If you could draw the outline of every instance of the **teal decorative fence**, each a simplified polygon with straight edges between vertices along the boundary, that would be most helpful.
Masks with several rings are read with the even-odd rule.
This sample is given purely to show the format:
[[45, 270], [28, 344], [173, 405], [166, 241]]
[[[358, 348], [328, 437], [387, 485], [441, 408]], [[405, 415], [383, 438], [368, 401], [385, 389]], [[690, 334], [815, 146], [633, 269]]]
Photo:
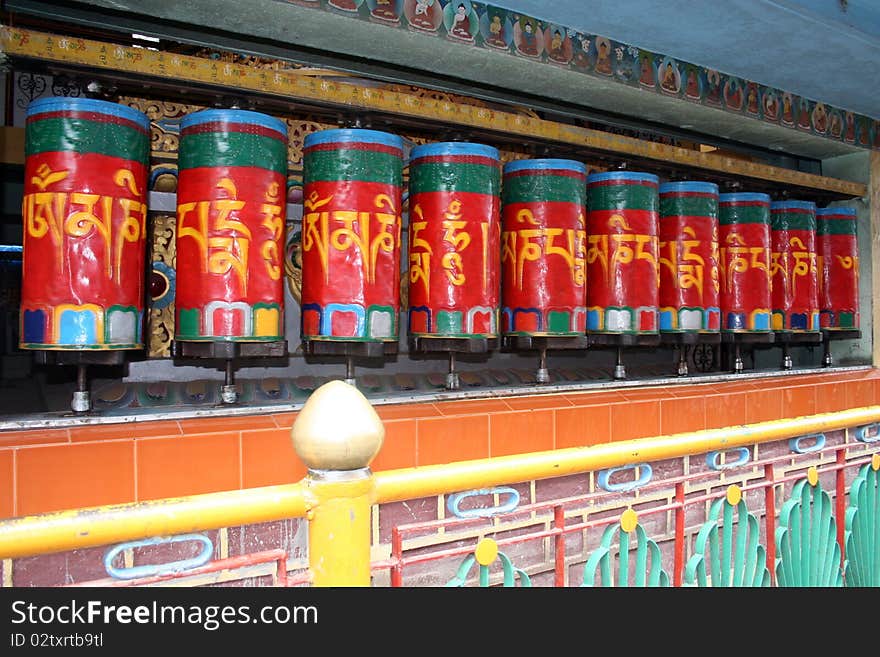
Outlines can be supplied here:
[[880, 586], [880, 471], [871, 465], [865, 465], [860, 470], [851, 487], [849, 495], [850, 505], [846, 513], [846, 554], [849, 561], [846, 576], [846, 585], [856, 587]]
[[760, 530], [757, 518], [749, 512], [739, 489], [732, 487], [724, 498], [713, 503], [708, 519], [696, 537], [693, 556], [688, 561], [685, 573], [685, 584], [703, 587], [765, 587], [770, 585], [770, 573], [766, 564], [766, 550], [760, 543]]
[[[781, 587], [850, 587], [880, 586], [880, 459], [876, 454], [870, 462], [862, 466], [850, 489], [845, 514], [846, 529], [844, 539], [849, 560], [845, 560], [837, 536], [838, 522], [834, 514], [834, 501], [822, 487], [817, 467], [809, 467], [805, 477], [795, 482], [775, 521], [775, 585]], [[761, 541], [761, 527], [755, 515], [750, 513], [739, 486], [730, 485], [723, 498], [714, 501], [692, 543], [692, 554], [686, 564], [682, 585], [704, 587], [768, 587], [772, 585], [770, 571], [767, 565], [767, 549]], [[583, 569], [582, 587], [665, 587], [670, 585], [670, 577], [664, 566], [664, 555], [657, 542], [649, 537], [632, 508], [626, 508], [618, 520], [604, 529], [598, 546], [590, 552]], [[512, 587], [514, 571], [530, 586], [531, 582], [525, 570], [515, 567], [508, 556], [502, 556], [503, 585]], [[457, 586], [465, 586], [467, 571], [474, 562], [474, 555], [468, 555], [454, 580]], [[489, 561], [480, 568], [480, 585], [487, 586]], [[569, 532], [586, 528], [586, 523], [580, 526], [566, 526]], [[525, 542], [521, 534], [517, 539], [509, 539], [510, 544]], [[676, 542], [674, 552], [687, 546]], [[530, 538], [541, 538], [539, 533]]]
[[[608, 485], [608, 472], [594, 473], [595, 492], [552, 502], [532, 504], [497, 514], [479, 530], [465, 514], [456, 519], [396, 527], [403, 537], [410, 531], [423, 535], [442, 526], [447, 543], [476, 529], [483, 536], [491, 535], [506, 550], [504, 572], [516, 570], [533, 585], [643, 587], [685, 586], [708, 587], [859, 587], [880, 585], [880, 454], [847, 452], [844, 436], [830, 433], [829, 445], [823, 441], [821, 449], [803, 450], [790, 439], [788, 451], [770, 443], [761, 446], [768, 456], [755, 460], [756, 449], [739, 450], [730, 458], [735, 467], [713, 467], [652, 482], [648, 463], [631, 469], [629, 484]], [[535, 545], [543, 542], [547, 561], [535, 560]], [[654, 465], [654, 470], [669, 470], [677, 466], [668, 462]], [[724, 461], [724, 454], [714, 454], [706, 462]], [[696, 459], [678, 465], [684, 474]], [[467, 540], [461, 539], [454, 549], [467, 550]], [[506, 576], [495, 584], [510, 585], [511, 577]], [[460, 568], [457, 585], [467, 584]], [[739, 481], [722, 487], [725, 478]], [[573, 566], [580, 563], [580, 581]], [[407, 560], [404, 549], [398, 559]], [[481, 585], [489, 585], [482, 573]], [[703, 515], [701, 523], [691, 520]]]

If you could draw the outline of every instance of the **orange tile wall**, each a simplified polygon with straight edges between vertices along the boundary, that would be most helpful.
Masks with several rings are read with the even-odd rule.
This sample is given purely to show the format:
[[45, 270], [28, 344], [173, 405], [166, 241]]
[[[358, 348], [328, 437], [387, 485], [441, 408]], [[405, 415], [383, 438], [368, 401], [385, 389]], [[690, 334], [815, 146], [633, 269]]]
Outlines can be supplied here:
[[[485, 399], [379, 405], [375, 406], [387, 429], [384, 446], [370, 466], [375, 471], [570, 447], [699, 430], [880, 404], [880, 369], [860, 371], [773, 377], [718, 383], [629, 388]], [[65, 509], [297, 482], [307, 473], [295, 453], [289, 436], [296, 412], [241, 417], [215, 417], [154, 421], [147, 420], [63, 429], [0, 432], [0, 518]]]

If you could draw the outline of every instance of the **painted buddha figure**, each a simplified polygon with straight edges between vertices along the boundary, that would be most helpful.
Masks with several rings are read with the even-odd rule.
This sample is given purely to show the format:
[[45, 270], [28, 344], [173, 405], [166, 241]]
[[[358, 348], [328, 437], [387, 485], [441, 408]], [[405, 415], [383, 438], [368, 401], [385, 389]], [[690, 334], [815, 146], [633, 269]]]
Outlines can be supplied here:
[[468, 9], [463, 3], [459, 3], [456, 7], [453, 19], [453, 24], [450, 30], [450, 35], [463, 40], [472, 40], [471, 27], [471, 20], [468, 14]]
[[391, 0], [376, 0], [376, 6], [371, 10], [371, 14], [378, 19], [390, 21], [397, 21], [399, 18]]
[[596, 42], [597, 52], [597, 57], [595, 69], [597, 73], [608, 75], [612, 75], [612, 67], [610, 57], [610, 44], [608, 40], [604, 38], [598, 38]]
[[432, 31], [436, 31], [438, 26], [435, 20], [434, 11], [435, 13], [434, 0], [409, 0], [413, 3], [408, 2], [406, 7], [412, 7], [407, 12], [407, 19], [411, 26], [419, 30]]
[[508, 45], [505, 39], [504, 28], [501, 17], [498, 13], [492, 16], [489, 26], [489, 35], [485, 42], [489, 45], [500, 48], [504, 48]]
[[697, 72], [693, 67], [689, 67], [687, 74], [685, 91], [686, 95], [690, 98], [698, 99], [700, 96], [700, 92]]
[[677, 93], [678, 89], [678, 83], [676, 75], [675, 65], [671, 62], [667, 62], [664, 68], [661, 85], [666, 91], [673, 93]]
[[533, 23], [530, 21], [526, 21], [522, 27], [522, 36], [519, 48], [525, 55], [536, 56], [538, 53], [537, 48], [536, 37]]
[[639, 82], [644, 86], [651, 88], [655, 87], [655, 80], [651, 54], [643, 53], [640, 58], [640, 75]]
[[793, 125], [794, 121], [791, 95], [787, 93], [783, 95], [782, 104], [782, 123], [789, 125]]

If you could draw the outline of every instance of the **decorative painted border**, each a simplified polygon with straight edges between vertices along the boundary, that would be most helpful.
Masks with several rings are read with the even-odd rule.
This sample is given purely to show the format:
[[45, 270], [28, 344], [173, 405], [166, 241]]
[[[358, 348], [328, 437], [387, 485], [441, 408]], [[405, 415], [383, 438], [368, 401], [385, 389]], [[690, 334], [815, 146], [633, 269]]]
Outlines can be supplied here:
[[605, 79], [610, 79], [624, 85], [745, 116], [750, 118], [861, 147], [880, 150], [880, 121], [776, 88], [679, 60], [599, 35], [584, 33], [509, 10], [468, 0], [275, 0], [410, 31], [429, 38], [439, 38], [462, 45], [492, 50]]

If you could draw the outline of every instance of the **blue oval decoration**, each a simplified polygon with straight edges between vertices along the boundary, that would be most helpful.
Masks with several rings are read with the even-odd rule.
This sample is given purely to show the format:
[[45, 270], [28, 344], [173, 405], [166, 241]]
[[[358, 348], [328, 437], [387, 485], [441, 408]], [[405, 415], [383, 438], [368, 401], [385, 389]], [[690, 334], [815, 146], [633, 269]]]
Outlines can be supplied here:
[[855, 437], [858, 441], [866, 443], [871, 443], [880, 441], [880, 423], [874, 423], [855, 429]]
[[[214, 549], [211, 540], [206, 536], [199, 534], [186, 534], [174, 536], [154, 538], [123, 543], [113, 547], [105, 554], [103, 562], [106, 572], [112, 577], [118, 579], [133, 579], [143, 577], [178, 573], [205, 565], [211, 558]], [[166, 544], [186, 541], [195, 541], [202, 544], [202, 548], [199, 554], [195, 557], [162, 564], [155, 564], [122, 568], [117, 568], [112, 565], [113, 560], [124, 550], [154, 545]]]
[[[632, 490], [647, 484], [651, 480], [653, 472], [651, 466], [645, 463], [610, 468], [599, 472], [597, 480], [598, 486], [607, 491], [613, 491], [618, 492]], [[610, 478], [618, 472], [622, 471], [631, 470], [635, 471], [637, 468], [641, 471], [638, 478], [628, 482], [616, 483], [611, 483]]]
[[[739, 466], [748, 462], [750, 458], [750, 452], [748, 448], [744, 447], [740, 447], [729, 450], [716, 450], [707, 454], [706, 458], [706, 462], [709, 467], [714, 470], [723, 470]], [[724, 454], [730, 452], [739, 452], [738, 458], [733, 462], [720, 463], [720, 457]]]
[[[825, 434], [821, 433], [789, 439], [789, 446], [792, 452], [801, 454], [819, 451], [825, 446], [826, 438]], [[807, 444], [806, 446], [801, 444], [808, 441], [814, 441], [813, 444]]]
[[[489, 489], [482, 489], [452, 494], [447, 501], [447, 508], [450, 513], [459, 518], [491, 517], [514, 510], [519, 505], [520, 495], [516, 489], [509, 487], [496, 487]], [[461, 501], [472, 497], [486, 496], [496, 494], [510, 496], [505, 502], [496, 506], [460, 510]]]

